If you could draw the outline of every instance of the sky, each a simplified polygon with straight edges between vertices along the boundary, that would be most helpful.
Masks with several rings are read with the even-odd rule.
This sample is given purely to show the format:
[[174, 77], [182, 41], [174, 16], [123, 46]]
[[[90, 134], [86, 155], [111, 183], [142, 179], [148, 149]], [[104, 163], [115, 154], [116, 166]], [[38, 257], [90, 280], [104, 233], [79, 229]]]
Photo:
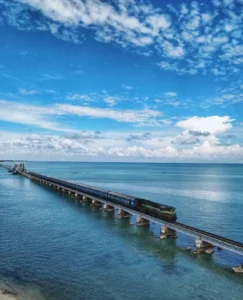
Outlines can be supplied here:
[[0, 159], [40, 160], [150, 162], [210, 162], [243, 163], [243, 0], [207, 0], [201, 1], [169, 0], [12, 0], [0, 0]]

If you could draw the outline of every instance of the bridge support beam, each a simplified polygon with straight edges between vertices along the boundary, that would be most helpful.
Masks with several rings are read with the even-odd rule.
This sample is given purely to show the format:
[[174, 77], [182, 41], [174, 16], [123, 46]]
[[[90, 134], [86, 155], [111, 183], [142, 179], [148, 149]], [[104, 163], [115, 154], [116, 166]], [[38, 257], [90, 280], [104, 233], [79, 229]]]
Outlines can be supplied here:
[[214, 251], [214, 246], [210, 243], [204, 241], [200, 239], [197, 239], [195, 242], [196, 249], [192, 252], [195, 254], [203, 253], [212, 254]]
[[172, 238], [176, 238], [176, 231], [166, 226], [161, 226], [160, 240], [161, 239]]
[[121, 218], [119, 219], [124, 218], [129, 218], [130, 216], [130, 214], [122, 209], [118, 209], [118, 213], [117, 218]]
[[150, 222], [149, 220], [145, 219], [140, 216], [137, 216], [136, 221], [136, 225], [139, 226], [149, 226]]
[[114, 211], [114, 207], [109, 205], [105, 203], [104, 206], [104, 211]]

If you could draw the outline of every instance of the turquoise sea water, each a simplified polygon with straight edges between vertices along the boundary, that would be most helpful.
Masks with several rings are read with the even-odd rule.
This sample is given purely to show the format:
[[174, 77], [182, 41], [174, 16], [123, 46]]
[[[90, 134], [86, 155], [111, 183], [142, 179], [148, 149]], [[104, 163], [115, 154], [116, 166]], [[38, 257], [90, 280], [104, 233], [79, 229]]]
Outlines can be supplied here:
[[[180, 247], [194, 246], [194, 239], [180, 234], [178, 239], [160, 241], [159, 236], [159, 227], [153, 224], [148, 228], [140, 228], [130, 225], [129, 220], [118, 220], [112, 213], [102, 212], [85, 204], [78, 204], [71, 199], [19, 176], [12, 176], [4, 169], [0, 169], [0, 277], [13, 281], [19, 284], [38, 287], [45, 299], [85, 299], [112, 300], [129, 299], [133, 300], [150, 299], [200, 299], [243, 300], [243, 276], [231, 273], [231, 268], [243, 262], [243, 257], [226, 251], [216, 252], [211, 256], [206, 255], [194, 256], [180, 250]], [[30, 170], [64, 179], [86, 183], [172, 205], [177, 208], [178, 221], [243, 242], [243, 165], [193, 164], [79, 163], [29, 162], [27, 166]]]

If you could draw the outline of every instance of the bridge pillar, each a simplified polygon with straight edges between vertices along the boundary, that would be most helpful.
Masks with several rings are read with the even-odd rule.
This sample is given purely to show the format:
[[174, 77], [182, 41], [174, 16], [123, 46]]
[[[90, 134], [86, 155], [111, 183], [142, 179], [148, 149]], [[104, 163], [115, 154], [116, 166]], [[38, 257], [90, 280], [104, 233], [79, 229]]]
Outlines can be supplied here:
[[243, 273], [243, 265], [240, 265], [237, 267], [232, 268], [234, 273]]
[[136, 221], [136, 225], [139, 226], [148, 226], [150, 224], [149, 220], [145, 219], [140, 216], [137, 216]]
[[84, 198], [82, 198], [83, 202], [91, 202], [93, 200], [85, 196], [81, 196]]
[[102, 203], [96, 200], [92, 200], [91, 205], [92, 206], [102, 206]]
[[166, 226], [161, 226], [161, 228], [160, 239], [171, 238], [176, 238], [176, 231]]
[[129, 218], [130, 216], [130, 214], [122, 209], [118, 209], [118, 213], [117, 218], [121, 218], [119, 219], [124, 218]]
[[79, 201], [82, 202], [83, 200], [83, 196], [77, 193], [74, 193], [74, 198], [81, 200]]
[[210, 243], [206, 242], [200, 239], [197, 239], [195, 242], [196, 249], [193, 252], [194, 254], [203, 253], [211, 254], [215, 251], [213, 250], [214, 246]]
[[114, 211], [114, 207], [109, 205], [105, 203], [104, 206], [104, 210], [107, 211]]

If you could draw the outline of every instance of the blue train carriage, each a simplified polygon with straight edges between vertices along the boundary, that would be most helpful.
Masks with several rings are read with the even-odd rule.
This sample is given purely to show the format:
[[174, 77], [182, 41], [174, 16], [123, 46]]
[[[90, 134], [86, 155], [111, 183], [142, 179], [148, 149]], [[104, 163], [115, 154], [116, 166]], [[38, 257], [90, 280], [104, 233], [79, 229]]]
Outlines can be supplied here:
[[107, 190], [105, 190], [103, 189], [90, 186], [89, 193], [91, 195], [102, 199], [107, 200], [107, 196], [109, 191]]
[[135, 208], [136, 206], [136, 201], [137, 201], [135, 197], [130, 196], [115, 192], [108, 192], [108, 196], [107, 200], [111, 202], [125, 206], [131, 208]]
[[82, 184], [77, 184], [77, 182], [75, 188], [79, 191], [80, 191], [86, 194], [90, 194], [90, 188], [92, 188], [88, 185]]
[[57, 178], [44, 175], [39, 174], [34, 172], [28, 172], [29, 174], [37, 177], [41, 179], [49, 181], [57, 184], [62, 185], [66, 187], [73, 188], [75, 188], [76, 185], [74, 183], [70, 182], [68, 182], [58, 179]]
[[176, 221], [177, 217], [176, 212], [176, 208], [172, 206], [169, 206], [151, 201], [149, 200], [141, 199], [137, 199], [137, 210], [145, 214], [148, 214], [157, 218], [162, 219], [168, 221]]

